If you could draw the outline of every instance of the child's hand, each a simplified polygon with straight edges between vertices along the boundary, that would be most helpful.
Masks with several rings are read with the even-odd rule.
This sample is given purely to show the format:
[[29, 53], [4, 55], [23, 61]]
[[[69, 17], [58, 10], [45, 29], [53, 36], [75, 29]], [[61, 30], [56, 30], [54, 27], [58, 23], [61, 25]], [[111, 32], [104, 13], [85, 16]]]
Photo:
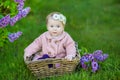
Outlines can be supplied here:
[[24, 61], [28, 60], [26, 59], [28, 58], [32, 55], [30, 54], [26, 54], [25, 52], [24, 57]]
[[73, 56], [69, 55], [64, 58], [70, 61], [72, 60]]

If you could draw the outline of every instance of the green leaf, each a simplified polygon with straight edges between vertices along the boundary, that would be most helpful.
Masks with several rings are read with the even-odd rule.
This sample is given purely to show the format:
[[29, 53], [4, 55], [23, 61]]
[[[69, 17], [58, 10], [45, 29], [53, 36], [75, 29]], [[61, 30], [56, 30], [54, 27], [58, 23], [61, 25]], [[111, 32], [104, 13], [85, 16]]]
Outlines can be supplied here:
[[82, 56], [86, 54], [87, 52], [88, 54], [88, 52], [87, 48], [83, 47], [81, 47], [80, 52], [81, 57]]
[[10, 5], [10, 1], [8, 0], [4, 2], [4, 7], [8, 7]]
[[0, 19], [4, 17], [0, 12]]

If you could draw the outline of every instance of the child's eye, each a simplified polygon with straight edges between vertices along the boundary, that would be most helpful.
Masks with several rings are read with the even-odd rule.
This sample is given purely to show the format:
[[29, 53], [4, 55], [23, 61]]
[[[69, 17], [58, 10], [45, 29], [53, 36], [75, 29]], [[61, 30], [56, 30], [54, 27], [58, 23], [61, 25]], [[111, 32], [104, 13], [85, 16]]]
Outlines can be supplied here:
[[57, 29], [58, 28], [61, 26], [57, 25]]
[[53, 25], [49, 26], [52, 27], [53, 27]]

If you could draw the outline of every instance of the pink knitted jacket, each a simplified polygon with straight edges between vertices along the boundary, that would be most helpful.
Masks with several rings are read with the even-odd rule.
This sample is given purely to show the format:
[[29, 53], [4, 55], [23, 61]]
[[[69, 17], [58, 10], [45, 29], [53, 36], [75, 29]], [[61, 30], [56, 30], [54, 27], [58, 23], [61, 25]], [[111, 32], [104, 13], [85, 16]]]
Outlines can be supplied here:
[[75, 57], [76, 53], [75, 43], [68, 33], [66, 32], [64, 32], [59, 36], [55, 38], [54, 38], [50, 35], [48, 31], [46, 32], [45, 32], [42, 34], [37, 38], [24, 50], [25, 54], [29, 54], [31, 55], [39, 51], [41, 51], [40, 54], [41, 57], [43, 54], [47, 54], [51, 57], [64, 58], [66, 56], [70, 56], [68, 55]]

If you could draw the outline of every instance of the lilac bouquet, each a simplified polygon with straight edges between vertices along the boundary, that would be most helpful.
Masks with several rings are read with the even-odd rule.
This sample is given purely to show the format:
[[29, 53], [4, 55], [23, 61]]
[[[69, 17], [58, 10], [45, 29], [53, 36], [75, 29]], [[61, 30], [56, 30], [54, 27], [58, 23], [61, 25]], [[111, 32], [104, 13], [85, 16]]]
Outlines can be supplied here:
[[95, 51], [91, 54], [89, 54], [87, 53], [82, 56], [80, 60], [80, 63], [83, 69], [88, 70], [88, 69], [92, 69], [92, 72], [96, 72], [100, 67], [101, 66], [97, 63], [102, 62], [108, 57], [108, 54], [103, 54], [103, 51], [101, 50], [97, 50]]

